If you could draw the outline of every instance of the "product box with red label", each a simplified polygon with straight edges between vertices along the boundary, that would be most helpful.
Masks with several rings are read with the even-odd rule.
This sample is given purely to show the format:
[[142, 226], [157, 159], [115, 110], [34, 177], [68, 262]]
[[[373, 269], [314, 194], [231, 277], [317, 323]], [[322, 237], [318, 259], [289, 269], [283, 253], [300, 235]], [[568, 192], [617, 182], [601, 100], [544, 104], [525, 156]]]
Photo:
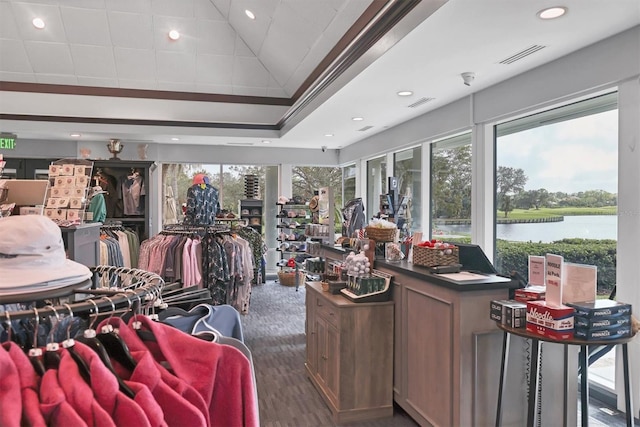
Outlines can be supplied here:
[[514, 299], [518, 301], [524, 302], [538, 300], [544, 300], [546, 293], [546, 286], [529, 286], [525, 288], [516, 289], [515, 292]]
[[528, 301], [527, 306], [526, 327], [527, 331], [536, 334], [556, 340], [564, 340], [573, 338], [574, 319], [574, 309], [565, 305], [555, 306], [547, 305], [546, 301]]

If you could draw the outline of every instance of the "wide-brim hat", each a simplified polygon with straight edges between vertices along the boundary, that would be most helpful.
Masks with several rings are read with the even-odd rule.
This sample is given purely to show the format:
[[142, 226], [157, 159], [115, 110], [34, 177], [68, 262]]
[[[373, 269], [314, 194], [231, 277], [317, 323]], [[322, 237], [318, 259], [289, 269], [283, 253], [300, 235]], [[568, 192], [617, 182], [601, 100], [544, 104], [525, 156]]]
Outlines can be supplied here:
[[62, 233], [57, 224], [47, 217], [39, 215], [20, 215], [0, 218], [0, 298], [4, 296], [24, 295], [62, 288], [74, 284], [83, 282], [91, 278], [92, 274], [88, 267], [66, 258]]

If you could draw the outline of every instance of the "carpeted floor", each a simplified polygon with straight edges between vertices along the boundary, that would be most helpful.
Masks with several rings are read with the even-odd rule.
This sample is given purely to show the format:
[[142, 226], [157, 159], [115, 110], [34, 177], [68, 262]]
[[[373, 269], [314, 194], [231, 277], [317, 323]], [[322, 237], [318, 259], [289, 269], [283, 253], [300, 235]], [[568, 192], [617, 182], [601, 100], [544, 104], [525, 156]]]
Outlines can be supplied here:
[[[334, 426], [330, 411], [306, 375], [304, 366], [305, 356], [305, 291], [303, 287], [296, 292], [295, 288], [283, 286], [273, 281], [253, 288], [249, 313], [242, 317], [245, 340], [252, 353], [258, 390], [261, 427], [274, 427]], [[413, 427], [418, 425], [399, 408], [394, 417], [363, 423], [350, 424], [351, 426], [394, 427]]]

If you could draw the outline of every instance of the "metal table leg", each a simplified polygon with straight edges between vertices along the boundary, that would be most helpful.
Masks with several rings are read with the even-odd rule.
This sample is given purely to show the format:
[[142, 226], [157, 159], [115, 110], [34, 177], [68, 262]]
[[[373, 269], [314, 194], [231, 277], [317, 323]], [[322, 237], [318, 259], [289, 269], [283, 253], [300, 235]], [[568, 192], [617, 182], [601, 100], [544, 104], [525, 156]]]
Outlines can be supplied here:
[[527, 427], [534, 427], [535, 423], [535, 420], [537, 404], [538, 376], [540, 352], [540, 344], [538, 339], [531, 339], [531, 357], [530, 368], [529, 389], [528, 400], [527, 423]]
[[623, 362], [623, 370], [625, 393], [625, 401], [626, 419], [627, 427], [633, 427], [633, 419], [634, 415], [633, 410], [633, 401], [631, 392], [630, 381], [630, 376], [628, 360], [628, 352], [627, 343], [622, 344], [623, 356], [622, 354]]
[[589, 419], [589, 404], [588, 373], [587, 375], [588, 367], [588, 347], [585, 345], [580, 345], [580, 352], [579, 361], [581, 373], [581, 418], [582, 422], [581, 423], [582, 427], [588, 427]]
[[503, 336], [502, 355], [500, 377], [499, 382], [499, 386], [497, 406], [496, 419], [495, 426], [500, 427], [502, 419], [502, 400], [508, 365], [508, 360], [510, 341], [510, 334], [506, 332], [503, 332]]

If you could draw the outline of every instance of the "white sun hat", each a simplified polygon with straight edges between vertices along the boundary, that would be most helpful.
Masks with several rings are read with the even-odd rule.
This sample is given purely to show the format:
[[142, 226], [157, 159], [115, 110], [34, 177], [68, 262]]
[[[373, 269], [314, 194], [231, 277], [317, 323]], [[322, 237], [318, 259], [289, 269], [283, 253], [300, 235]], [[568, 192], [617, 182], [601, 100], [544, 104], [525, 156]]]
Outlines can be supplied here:
[[4, 218], [0, 218], [0, 302], [7, 297], [14, 297], [18, 295], [26, 295], [63, 288], [75, 284], [83, 283], [92, 277], [90, 269], [79, 263], [67, 259], [61, 231], [57, 224], [47, 217], [39, 215], [19, 215]]

